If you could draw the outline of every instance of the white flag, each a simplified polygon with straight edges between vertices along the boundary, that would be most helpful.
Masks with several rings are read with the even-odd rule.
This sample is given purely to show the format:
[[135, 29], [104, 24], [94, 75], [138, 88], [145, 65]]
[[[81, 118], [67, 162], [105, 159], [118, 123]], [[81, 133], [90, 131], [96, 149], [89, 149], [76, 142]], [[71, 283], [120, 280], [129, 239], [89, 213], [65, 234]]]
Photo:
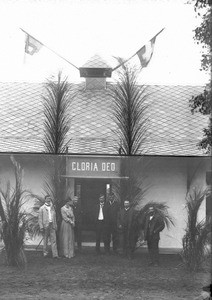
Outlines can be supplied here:
[[28, 54], [33, 55], [35, 53], [39, 52], [39, 51], [43, 45], [43, 44], [28, 34], [26, 34], [25, 51]]
[[155, 42], [156, 40], [156, 36], [155, 36], [145, 45], [136, 53], [138, 55], [141, 65], [142, 68], [147, 67], [152, 57], [154, 49]]

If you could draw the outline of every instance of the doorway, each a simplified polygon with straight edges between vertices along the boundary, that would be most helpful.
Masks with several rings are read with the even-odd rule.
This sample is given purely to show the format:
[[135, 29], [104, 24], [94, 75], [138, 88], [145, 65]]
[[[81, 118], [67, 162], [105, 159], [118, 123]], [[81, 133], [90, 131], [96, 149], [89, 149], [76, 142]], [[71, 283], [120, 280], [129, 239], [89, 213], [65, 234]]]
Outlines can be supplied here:
[[79, 196], [83, 213], [82, 227], [83, 231], [95, 231], [95, 208], [98, 203], [100, 194], [104, 194], [106, 199], [109, 191], [111, 187], [110, 183], [110, 179], [98, 179], [94, 178], [96, 179], [76, 179], [75, 182], [75, 193]]

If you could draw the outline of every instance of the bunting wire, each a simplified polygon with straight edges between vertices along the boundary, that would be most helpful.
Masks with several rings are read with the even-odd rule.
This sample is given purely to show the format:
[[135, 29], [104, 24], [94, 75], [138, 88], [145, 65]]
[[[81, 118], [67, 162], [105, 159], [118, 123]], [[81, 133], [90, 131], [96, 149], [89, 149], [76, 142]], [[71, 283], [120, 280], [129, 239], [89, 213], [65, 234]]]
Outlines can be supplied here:
[[[135, 52], [131, 57], [117, 65], [116, 67], [111, 70], [114, 71], [120, 67], [124, 64], [126, 63], [136, 55], [138, 55], [138, 54], [142, 49], [142, 48], [146, 46], [144, 44], [137, 52], [136, 50], [136, 54]], [[154, 39], [155, 41], [156, 37], [166, 28], [164, 28], [160, 30], [150, 41]], [[151, 60], [151, 57], [150, 58]]]
[[[74, 67], [79, 70], [79, 68], [65, 58], [52, 49], [41, 42], [37, 39], [35, 38], [27, 32], [21, 28], [20, 28], [26, 35], [27, 33], [27, 36], [32, 38], [43, 46], [45, 47], [59, 57]], [[25, 47], [25, 51], [26, 53], [26, 49]]]

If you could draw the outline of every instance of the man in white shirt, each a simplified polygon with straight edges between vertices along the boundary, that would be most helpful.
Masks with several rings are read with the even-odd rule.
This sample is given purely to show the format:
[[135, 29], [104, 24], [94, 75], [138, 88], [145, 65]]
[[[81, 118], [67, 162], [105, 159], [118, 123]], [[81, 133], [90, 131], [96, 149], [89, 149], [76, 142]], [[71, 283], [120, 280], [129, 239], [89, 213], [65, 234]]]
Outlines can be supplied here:
[[106, 216], [105, 201], [105, 196], [102, 194], [100, 194], [99, 198], [99, 202], [96, 208], [95, 219], [96, 217], [96, 250], [97, 254], [100, 254], [100, 243], [102, 239], [103, 241], [105, 246], [105, 220]]
[[56, 214], [53, 206], [51, 197], [48, 195], [46, 196], [45, 197], [45, 204], [40, 207], [39, 212], [38, 219], [40, 230], [43, 234], [43, 254], [45, 258], [48, 254], [48, 239], [50, 238], [52, 254], [53, 258], [58, 258], [58, 254], [56, 238], [57, 223], [56, 222]]

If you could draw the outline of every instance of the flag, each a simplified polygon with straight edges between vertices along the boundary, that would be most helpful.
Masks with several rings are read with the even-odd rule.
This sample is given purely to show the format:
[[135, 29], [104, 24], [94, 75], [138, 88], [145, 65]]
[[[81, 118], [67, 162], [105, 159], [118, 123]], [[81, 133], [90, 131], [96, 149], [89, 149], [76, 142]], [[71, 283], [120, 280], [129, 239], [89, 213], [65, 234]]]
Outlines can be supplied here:
[[74, 67], [79, 70], [80, 69], [66, 59], [56, 52], [39, 41], [29, 34], [24, 30], [21, 28], [20, 28], [25, 34], [26, 35], [25, 46], [24, 58], [24, 62], [25, 64], [25, 59], [26, 53], [32, 55], [35, 53], [39, 52], [43, 45], [45, 47], [52, 52], [62, 59], [66, 61], [68, 63]]
[[39, 52], [39, 51], [43, 45], [43, 44], [28, 34], [26, 32], [25, 52], [28, 54], [33, 55], [35, 53]]
[[135, 53], [137, 54], [140, 61], [141, 65], [142, 68], [147, 67], [152, 57], [154, 49], [155, 42], [156, 40], [156, 36], [154, 36], [151, 40], [138, 51]]
[[124, 62], [122, 59], [122, 62], [114, 68], [111, 70], [113, 71], [117, 69], [121, 66], [125, 64], [127, 62], [132, 58], [137, 55], [138, 55], [141, 65], [142, 68], [147, 67], [152, 57], [154, 49], [154, 44], [155, 46], [156, 37], [166, 28], [164, 28], [158, 32], [148, 43], [141, 48], [134, 54], [126, 60]]

